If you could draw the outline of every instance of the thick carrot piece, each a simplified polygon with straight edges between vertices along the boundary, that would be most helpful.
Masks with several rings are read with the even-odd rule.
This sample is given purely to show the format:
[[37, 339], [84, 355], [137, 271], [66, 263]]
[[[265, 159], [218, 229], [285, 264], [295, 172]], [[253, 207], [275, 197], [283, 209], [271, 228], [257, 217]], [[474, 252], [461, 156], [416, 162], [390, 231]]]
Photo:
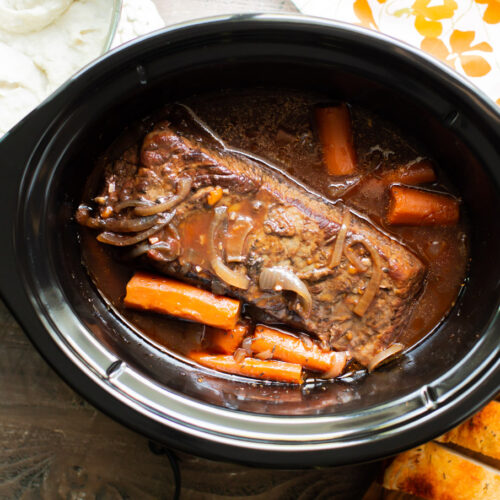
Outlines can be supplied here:
[[316, 108], [315, 115], [320, 141], [322, 145], [323, 153], [329, 175], [350, 175], [354, 173], [356, 169], [356, 154], [354, 149], [350, 113], [347, 105], [344, 103], [336, 107]]
[[126, 307], [152, 311], [202, 323], [212, 326], [227, 329], [234, 328], [239, 320], [241, 304], [238, 300], [216, 295], [207, 291], [164, 277], [142, 272], [136, 272], [127, 285], [124, 303]]
[[404, 165], [392, 170], [386, 172], [382, 174], [383, 181], [388, 185], [394, 183], [399, 183], [409, 185], [416, 185], [434, 182], [436, 179], [436, 175], [433, 166], [429, 160], [421, 160], [421, 161], [408, 165]]
[[212, 351], [224, 354], [233, 354], [240, 345], [244, 338], [249, 333], [249, 325], [246, 323], [239, 323], [234, 328], [227, 330], [219, 328], [211, 328], [206, 331], [207, 347], [211, 352]]
[[387, 214], [387, 223], [394, 225], [415, 225], [419, 226], [440, 225], [451, 225], [457, 223], [459, 219], [459, 202], [453, 197], [446, 195], [408, 187], [393, 185], [390, 189], [390, 197], [389, 206]]
[[253, 340], [251, 346], [252, 351], [258, 353], [270, 351], [273, 358], [291, 363], [299, 364], [305, 368], [316, 371], [327, 372], [331, 378], [335, 377], [341, 374], [345, 367], [348, 357], [346, 352], [325, 351], [312, 342], [310, 346], [306, 345], [302, 340], [293, 336], [271, 328], [259, 324], [255, 329]]
[[265, 380], [285, 382], [299, 384], [303, 383], [302, 374], [302, 368], [299, 364], [295, 364], [278, 361], [261, 360], [253, 358], [246, 358], [239, 364], [232, 355], [214, 355], [203, 352], [191, 352], [189, 357], [202, 365], [222, 372]]

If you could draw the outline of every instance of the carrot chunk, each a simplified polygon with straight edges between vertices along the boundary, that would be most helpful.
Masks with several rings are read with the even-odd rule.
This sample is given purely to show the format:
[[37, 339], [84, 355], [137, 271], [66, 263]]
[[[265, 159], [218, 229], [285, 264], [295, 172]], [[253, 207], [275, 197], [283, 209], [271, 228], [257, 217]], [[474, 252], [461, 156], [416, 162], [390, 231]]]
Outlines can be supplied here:
[[356, 168], [356, 154], [354, 149], [350, 113], [347, 105], [344, 103], [338, 106], [315, 109], [315, 115], [320, 141], [322, 145], [324, 159], [329, 175], [350, 175], [354, 173]]
[[221, 187], [220, 186], [216, 186], [208, 195], [207, 200], [208, 204], [211, 206], [215, 205], [221, 199], [223, 195], [223, 191]]
[[246, 358], [239, 363], [234, 358], [232, 355], [213, 355], [203, 352], [194, 352], [190, 353], [189, 357], [202, 365], [222, 372], [245, 376], [259, 379], [277, 381], [300, 384], [303, 382], [302, 377], [302, 368], [299, 364], [295, 364], [278, 361], [261, 360], [253, 358]]
[[227, 330], [219, 328], [209, 328], [206, 333], [207, 347], [210, 351], [226, 354], [233, 354], [240, 345], [244, 338], [249, 332], [249, 323], [238, 323], [234, 328]]
[[393, 185], [390, 189], [390, 197], [389, 206], [387, 214], [387, 223], [395, 225], [451, 225], [457, 223], [459, 218], [459, 202], [453, 197], [446, 195], [408, 187]]
[[324, 351], [314, 343], [308, 346], [300, 339], [296, 337], [262, 325], [258, 325], [255, 329], [253, 340], [251, 346], [252, 351], [258, 353], [270, 351], [273, 358], [291, 363], [299, 364], [305, 368], [312, 370], [323, 372], [327, 372], [332, 378], [341, 374], [347, 362], [347, 352]]
[[382, 178], [386, 184], [399, 183], [409, 185], [416, 185], [433, 182], [436, 180], [434, 168], [429, 160], [421, 160], [421, 161], [408, 165], [404, 165], [383, 173]]
[[241, 304], [238, 300], [216, 295], [207, 291], [164, 277], [142, 272], [136, 272], [127, 285], [124, 303], [126, 307], [152, 311], [190, 320], [225, 329], [235, 328], [240, 315]]

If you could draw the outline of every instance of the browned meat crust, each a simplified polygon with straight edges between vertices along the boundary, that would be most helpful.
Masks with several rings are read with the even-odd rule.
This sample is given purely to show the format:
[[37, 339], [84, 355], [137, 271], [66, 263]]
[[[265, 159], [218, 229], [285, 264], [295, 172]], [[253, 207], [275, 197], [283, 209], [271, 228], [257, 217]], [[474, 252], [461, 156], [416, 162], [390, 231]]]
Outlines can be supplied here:
[[[424, 266], [418, 258], [405, 247], [356, 214], [351, 215], [339, 265], [329, 266], [331, 255], [347, 208], [339, 203], [331, 203], [273, 169], [241, 155], [225, 151], [220, 145], [203, 143], [197, 137], [183, 136], [166, 121], [157, 124], [144, 139], [140, 152], [136, 146], [126, 150], [119, 159], [108, 163], [105, 170], [103, 190], [99, 196], [101, 215], [108, 216], [115, 204], [128, 200], [146, 200], [160, 202], [176, 194], [179, 179], [190, 180], [191, 189], [187, 197], [177, 206], [174, 219], [150, 240], [150, 245], [162, 240], [173, 252], [160, 252], [150, 248], [146, 258], [162, 272], [185, 279], [241, 299], [263, 310], [277, 321], [307, 330], [335, 349], [349, 349], [356, 360], [365, 365], [378, 353], [396, 340], [401, 329], [409, 318], [414, 301], [422, 286], [425, 272]], [[209, 205], [207, 197], [216, 185], [222, 187], [222, 196], [215, 205], [227, 207], [229, 216], [218, 232], [215, 245], [222, 258], [227, 252], [227, 240], [245, 220], [247, 229], [240, 262], [225, 263], [233, 270], [247, 276], [251, 284], [246, 290], [227, 285], [214, 271], [209, 258], [209, 229], [213, 219], [214, 205]], [[294, 293], [277, 290], [262, 291], [259, 287], [259, 276], [264, 268], [282, 267], [293, 272], [305, 283], [312, 297], [312, 310], [308, 315]], [[376, 270], [376, 259], [382, 267], [382, 273], [375, 295], [364, 314], [355, 314], [354, 309], [365, 292]], [[120, 210], [117, 218], [136, 218], [133, 207]], [[379, 257], [374, 259], [370, 249]]]

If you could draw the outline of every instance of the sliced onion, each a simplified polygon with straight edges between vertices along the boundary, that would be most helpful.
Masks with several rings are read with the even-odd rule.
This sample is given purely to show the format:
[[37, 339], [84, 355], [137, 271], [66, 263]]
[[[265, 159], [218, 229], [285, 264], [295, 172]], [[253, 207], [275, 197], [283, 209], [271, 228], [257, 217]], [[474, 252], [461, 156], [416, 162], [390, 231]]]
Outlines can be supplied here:
[[364, 239], [362, 242], [370, 254], [372, 259], [372, 272], [370, 280], [362, 297], [358, 301], [358, 302], [354, 308], [354, 312], [359, 316], [363, 316], [375, 297], [375, 296], [379, 289], [383, 274], [381, 257], [373, 246], [369, 241]]
[[272, 358], [273, 356], [273, 351], [270, 349], [263, 351], [256, 354], [255, 353], [255, 358], [257, 358], [261, 360], [268, 360]]
[[117, 213], [127, 208], [129, 208], [134, 207], [132, 208], [141, 207], [146, 207], [154, 205], [154, 203], [150, 201], [146, 200], [141, 200], [134, 199], [130, 200], [126, 200], [121, 202], [119, 202], [113, 206], [113, 210]]
[[157, 214], [172, 209], [184, 200], [190, 192], [193, 182], [191, 177], [184, 177], [178, 180], [176, 194], [172, 196], [163, 203], [156, 203], [150, 206], [143, 207], [141, 206], [135, 208], [135, 213], [142, 216]]
[[238, 363], [242, 363], [244, 360], [248, 355], [248, 354], [246, 350], [241, 348], [238, 348], [234, 351], [233, 356], [234, 360]]
[[180, 252], [180, 246], [178, 241], [175, 239], [173, 245], [165, 241], [160, 241], [150, 246], [148, 252], [154, 259], [165, 262], [170, 262], [174, 260], [179, 256]]
[[159, 217], [153, 216], [131, 219], [119, 219], [110, 217], [105, 219], [90, 217], [89, 213], [90, 208], [84, 205], [80, 205], [76, 214], [76, 219], [79, 224], [95, 229], [102, 229], [115, 232], [136, 232], [148, 229], [157, 223]]
[[336, 351], [332, 351], [331, 354], [332, 359], [332, 363], [331, 367], [327, 372], [323, 373], [322, 378], [329, 379], [335, 378], [342, 374], [345, 368], [347, 361], [349, 357], [349, 353], [345, 351], [338, 352]]
[[360, 242], [356, 240], [349, 243], [349, 244], [344, 247], [344, 254], [352, 265], [360, 272], [366, 272], [369, 268], [364, 264], [362, 263], [360, 259], [352, 248], [352, 246], [355, 244]]
[[169, 230], [177, 241], [179, 241], [179, 245], [180, 243], [180, 235], [178, 230], [176, 226], [174, 225], [170, 225], [168, 229], [170, 229]]
[[150, 228], [155, 225], [158, 219], [157, 216], [151, 216], [147, 217], [144, 217], [132, 219], [121, 219], [111, 218], [104, 219], [88, 217], [85, 225], [88, 227], [121, 233], [128, 232], [139, 232]]
[[164, 241], [158, 241], [158, 242], [151, 245], [151, 248], [160, 250], [167, 251], [172, 250], [172, 247], [168, 242]]
[[252, 354], [252, 346], [253, 338], [251, 337], [247, 337], [242, 341], [241, 346], [241, 348], [245, 350], [248, 354], [250, 357]]
[[372, 371], [390, 358], [404, 350], [404, 345], [400, 343], [395, 343], [391, 345], [391, 346], [375, 355], [370, 362], [367, 367], [368, 371], [370, 372]]
[[133, 236], [126, 236], [110, 232], [105, 232], [101, 233], [97, 236], [97, 240], [103, 243], [115, 246], [130, 246], [145, 240], [156, 233], [168, 224], [175, 215], [175, 210], [162, 219], [156, 225], [145, 231], [138, 233]]
[[216, 275], [222, 280], [229, 285], [237, 288], [247, 290], [250, 284], [250, 281], [248, 277], [233, 270], [224, 264], [220, 256], [216, 255], [211, 259], [211, 265]]
[[213, 270], [218, 277], [226, 283], [234, 287], [247, 290], [250, 284], [250, 279], [245, 275], [235, 271], [230, 268], [224, 263], [217, 250], [216, 240], [216, 236], [220, 226], [225, 221], [227, 214], [227, 207], [225, 206], [215, 207], [213, 220], [210, 225], [208, 239], [208, 246], [210, 261]]
[[250, 217], [239, 217], [233, 224], [231, 234], [231, 238], [228, 237], [226, 241], [226, 258], [227, 262], [244, 262], [246, 258], [244, 251], [245, 243], [248, 236], [253, 227], [253, 223]]
[[291, 270], [281, 267], [264, 268], [259, 277], [259, 287], [263, 290], [274, 290], [279, 289], [293, 291], [299, 296], [305, 317], [310, 315], [312, 308], [312, 297], [305, 283]]
[[339, 265], [341, 260], [344, 244], [345, 239], [349, 228], [351, 216], [350, 210], [346, 208], [343, 217], [341, 226], [337, 235], [335, 243], [328, 266], [331, 270], [332, 269]]

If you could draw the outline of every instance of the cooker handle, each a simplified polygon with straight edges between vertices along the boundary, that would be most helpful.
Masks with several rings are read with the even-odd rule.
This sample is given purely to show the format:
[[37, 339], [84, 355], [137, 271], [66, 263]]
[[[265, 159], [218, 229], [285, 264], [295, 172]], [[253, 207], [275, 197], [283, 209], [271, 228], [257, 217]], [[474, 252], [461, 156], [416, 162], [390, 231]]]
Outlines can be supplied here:
[[19, 215], [17, 211], [20, 185], [25, 169], [40, 137], [41, 124], [35, 120], [24, 119], [0, 140], [0, 197], [2, 209], [0, 213], [0, 295], [12, 308], [12, 303], [16, 301], [16, 295], [22, 292], [17, 267], [14, 245], [14, 227]]

